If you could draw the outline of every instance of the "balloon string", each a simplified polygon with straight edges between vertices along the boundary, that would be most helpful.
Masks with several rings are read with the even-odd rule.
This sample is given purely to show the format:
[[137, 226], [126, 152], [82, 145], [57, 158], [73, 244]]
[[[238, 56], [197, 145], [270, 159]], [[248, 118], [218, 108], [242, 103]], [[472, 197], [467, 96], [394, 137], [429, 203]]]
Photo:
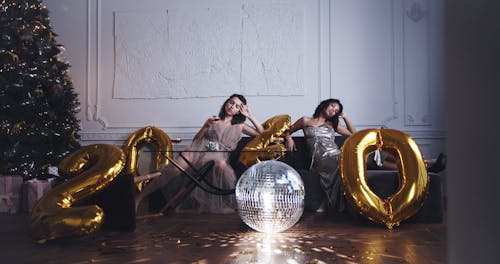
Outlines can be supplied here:
[[379, 129], [377, 132], [377, 149], [380, 150], [384, 144], [382, 137], [381, 132]]

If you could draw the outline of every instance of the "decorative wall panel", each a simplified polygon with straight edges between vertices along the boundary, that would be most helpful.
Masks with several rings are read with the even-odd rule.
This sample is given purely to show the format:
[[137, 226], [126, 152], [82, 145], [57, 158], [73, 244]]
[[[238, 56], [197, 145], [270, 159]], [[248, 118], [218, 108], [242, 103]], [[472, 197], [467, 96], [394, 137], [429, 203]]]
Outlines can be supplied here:
[[[249, 5], [202, 8], [175, 8], [158, 11], [144, 12], [122, 12], [118, 11], [114, 13], [114, 51], [115, 55], [114, 90], [113, 98], [129, 99], [146, 98], [183, 98], [224, 96], [236, 92], [248, 95], [300, 95], [304, 94], [303, 83], [303, 49], [302, 10], [300, 6], [284, 4]], [[201, 94], [200, 85], [204, 86]]]

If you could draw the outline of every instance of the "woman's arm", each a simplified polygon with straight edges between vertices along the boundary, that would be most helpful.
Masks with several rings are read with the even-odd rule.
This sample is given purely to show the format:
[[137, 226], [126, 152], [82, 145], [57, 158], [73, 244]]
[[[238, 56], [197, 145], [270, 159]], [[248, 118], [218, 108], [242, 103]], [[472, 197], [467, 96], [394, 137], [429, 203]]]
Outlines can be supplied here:
[[343, 119], [346, 126], [347, 127], [341, 126], [343, 125], [338, 124], [337, 128], [337, 132], [342, 135], [347, 136], [349, 136], [356, 132], [356, 130], [352, 124], [352, 123], [348, 117], [343, 113], [342, 113], [338, 116]]
[[246, 135], [255, 136], [263, 132], [264, 130], [262, 124], [255, 119], [247, 105], [242, 105], [241, 109], [240, 110], [241, 114], [248, 118], [253, 125], [255, 127], [252, 127], [247, 124], [243, 124], [243, 127], [242, 132], [246, 134]]
[[289, 130], [286, 131], [284, 136], [286, 141], [285, 142], [286, 147], [288, 151], [292, 151], [296, 150], [294, 141], [293, 140], [291, 134], [292, 134], [296, 131], [303, 128], [306, 121], [306, 117], [300, 117], [296, 122], [291, 125]]
[[260, 132], [258, 132], [258, 130], [245, 123], [244, 123], [240, 125], [242, 125], [242, 130], [243, 134], [245, 134], [251, 136], [256, 136], [260, 134]]
[[297, 131], [298, 130], [302, 129], [306, 125], [307, 119], [308, 118], [304, 116], [304, 117], [299, 118], [298, 120], [291, 125], [289, 130], [288, 131], [290, 135]]
[[211, 125], [220, 120], [219, 117], [214, 117], [207, 119], [203, 126], [200, 129], [194, 137], [193, 140], [197, 140], [201, 138], [210, 125]]

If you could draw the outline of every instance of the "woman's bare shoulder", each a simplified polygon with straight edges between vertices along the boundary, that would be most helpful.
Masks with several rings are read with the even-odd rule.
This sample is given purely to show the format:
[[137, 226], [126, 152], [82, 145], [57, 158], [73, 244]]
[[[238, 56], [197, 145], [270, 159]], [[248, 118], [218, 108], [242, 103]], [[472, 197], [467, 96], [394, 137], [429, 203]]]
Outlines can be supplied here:
[[299, 121], [305, 126], [310, 125], [313, 120], [312, 118], [307, 116], [304, 116], [300, 118]]

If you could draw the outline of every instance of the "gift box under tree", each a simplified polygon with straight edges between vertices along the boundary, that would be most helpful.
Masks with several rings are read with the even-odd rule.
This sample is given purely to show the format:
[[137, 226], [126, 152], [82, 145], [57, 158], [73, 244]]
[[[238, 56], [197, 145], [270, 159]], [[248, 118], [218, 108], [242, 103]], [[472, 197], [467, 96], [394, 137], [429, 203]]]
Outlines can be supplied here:
[[0, 175], [0, 213], [16, 213], [20, 210], [20, 205], [21, 187], [23, 183], [23, 177], [14, 175], [15, 176], [8, 176]]
[[22, 210], [25, 212], [31, 212], [36, 203], [40, 200], [43, 195], [52, 189], [52, 185], [51, 181], [47, 180], [32, 179], [24, 182], [22, 186]]

